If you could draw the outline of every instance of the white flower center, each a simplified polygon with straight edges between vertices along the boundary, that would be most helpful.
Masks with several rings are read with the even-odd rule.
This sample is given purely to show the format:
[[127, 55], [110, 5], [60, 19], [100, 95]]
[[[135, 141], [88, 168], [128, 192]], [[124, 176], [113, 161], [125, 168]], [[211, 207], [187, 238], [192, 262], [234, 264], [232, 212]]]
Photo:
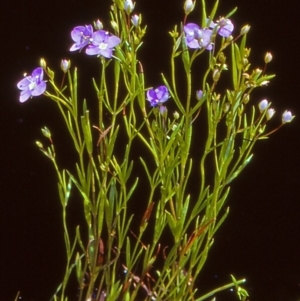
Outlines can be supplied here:
[[34, 90], [36, 86], [36, 82], [30, 79], [31, 83], [29, 85], [29, 89], [30, 91]]
[[102, 43], [99, 44], [99, 49], [104, 50], [107, 48], [108, 44]]

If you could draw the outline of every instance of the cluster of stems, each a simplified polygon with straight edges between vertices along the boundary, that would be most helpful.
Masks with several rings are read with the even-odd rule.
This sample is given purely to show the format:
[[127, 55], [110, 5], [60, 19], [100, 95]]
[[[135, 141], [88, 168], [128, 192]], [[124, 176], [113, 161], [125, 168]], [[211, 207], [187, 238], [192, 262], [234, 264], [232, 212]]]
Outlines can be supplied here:
[[[245, 300], [247, 292], [239, 286], [244, 280], [231, 279], [230, 283], [209, 293], [199, 290], [199, 277], [214, 241], [215, 234], [228, 215], [229, 209], [226, 203], [232, 180], [238, 176], [251, 160], [254, 146], [258, 141], [267, 138], [267, 109], [257, 110], [257, 102], [251, 99], [251, 93], [256, 89], [265, 85], [275, 76], [266, 74], [265, 70], [251, 69], [250, 60], [250, 49], [245, 46], [249, 27], [245, 26], [237, 36], [221, 37], [217, 35], [218, 25], [212, 30], [211, 41], [212, 49], [189, 49], [183, 28], [195, 2], [189, 0], [185, 5], [186, 13], [182, 23], [177, 25], [170, 34], [173, 47], [170, 57], [170, 70], [161, 75], [162, 84], [167, 88], [171, 98], [162, 105], [150, 106], [147, 99], [148, 83], [143, 71], [143, 64], [138, 55], [147, 28], [142, 26], [142, 16], [132, 15], [131, 1], [115, 0], [111, 7], [111, 23], [113, 32], [122, 41], [115, 48], [113, 57], [109, 59], [100, 55], [94, 59], [99, 65], [99, 79], [91, 79], [94, 89], [94, 97], [83, 101], [79, 96], [80, 86], [77, 80], [77, 68], [71, 68], [69, 63], [63, 62], [63, 84], [58, 84], [54, 73], [43, 60], [42, 67], [47, 75], [50, 86], [44, 94], [56, 103], [68, 130], [77, 159], [70, 170], [61, 168], [57, 162], [55, 140], [47, 126], [41, 130], [48, 142], [37, 142], [38, 147], [53, 163], [58, 178], [58, 191], [62, 209], [62, 220], [67, 262], [64, 277], [51, 300], [67, 301], [74, 277], [78, 286], [72, 287], [79, 301], [114, 301], [155, 300], [198, 301], [205, 300], [221, 290], [236, 287], [240, 300]], [[69, 202], [76, 202], [83, 214], [85, 223], [77, 226], [75, 234], [68, 222]], [[209, 20], [214, 20], [218, 6], [218, 0], [208, 14], [204, 0], [199, 1], [203, 29]], [[75, 190], [79, 192], [82, 203], [77, 202], [78, 194]], [[225, 87], [222, 78], [231, 83]], [[224, 19], [234, 14], [234, 9]], [[199, 65], [204, 73], [199, 75]]]

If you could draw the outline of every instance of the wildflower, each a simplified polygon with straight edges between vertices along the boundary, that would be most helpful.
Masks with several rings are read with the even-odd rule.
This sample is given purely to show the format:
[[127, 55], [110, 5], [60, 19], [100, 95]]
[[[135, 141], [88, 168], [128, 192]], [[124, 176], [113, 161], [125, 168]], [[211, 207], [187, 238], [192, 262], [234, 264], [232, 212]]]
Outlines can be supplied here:
[[295, 116], [293, 116], [291, 112], [286, 110], [282, 115], [282, 124], [288, 123], [292, 121], [293, 120]]
[[63, 59], [61, 62], [60, 66], [63, 72], [66, 73], [70, 68], [71, 64], [70, 60]]
[[258, 106], [261, 113], [265, 111], [267, 109], [268, 105], [268, 101], [265, 99], [264, 99], [261, 101], [260, 102]]
[[220, 18], [220, 20], [213, 22], [212, 20], [208, 19], [207, 20], [208, 25], [207, 26], [212, 29], [213, 29], [216, 27], [217, 27], [217, 31], [216, 32], [221, 36], [227, 38], [231, 35], [234, 28], [234, 26], [231, 21], [230, 19]]
[[89, 44], [87, 49], [86, 50], [86, 54], [91, 55], [100, 55], [107, 58], [111, 58], [112, 54], [113, 48], [119, 44], [121, 40], [117, 37], [103, 30], [99, 30], [99, 31], [94, 32], [92, 38], [92, 44]]
[[271, 108], [267, 110], [266, 115], [267, 120], [270, 120], [273, 116], [275, 114], [275, 110], [272, 108]]
[[163, 86], [160, 86], [155, 89], [149, 89], [147, 92], [147, 99], [152, 107], [157, 107], [155, 106], [160, 105], [166, 101], [170, 98], [169, 92], [166, 86], [162, 85]]
[[213, 45], [211, 41], [212, 30], [207, 28], [205, 29], [200, 29], [200, 28], [197, 24], [191, 23], [189, 23], [184, 26], [184, 30], [186, 35], [186, 43], [189, 48], [195, 49], [202, 48], [206, 48], [207, 50], [211, 50], [213, 46]]
[[46, 83], [47, 82], [43, 81], [43, 77], [44, 73], [43, 68], [39, 67], [32, 72], [31, 76], [28, 76], [23, 79], [19, 82], [18, 82], [17, 86], [21, 91], [19, 101], [23, 103], [31, 97], [34, 96], [38, 96], [44, 93], [46, 89]]
[[71, 36], [74, 42], [75, 42], [70, 49], [70, 51], [74, 51], [83, 49], [86, 46], [90, 44], [92, 40], [93, 30], [92, 26], [91, 25], [87, 25], [85, 26], [78, 26], [73, 29], [71, 33]]
[[232, 34], [234, 27], [230, 19], [221, 18], [221, 19], [216, 22], [217, 24], [220, 28], [218, 30], [218, 34], [223, 37], [227, 38], [228, 37]]

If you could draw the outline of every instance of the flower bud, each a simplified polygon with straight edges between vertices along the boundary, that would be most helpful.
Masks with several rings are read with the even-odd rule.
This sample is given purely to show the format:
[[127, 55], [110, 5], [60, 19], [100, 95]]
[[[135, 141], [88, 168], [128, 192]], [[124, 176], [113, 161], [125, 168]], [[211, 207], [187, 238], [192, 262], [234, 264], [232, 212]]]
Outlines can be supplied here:
[[187, 15], [192, 12], [195, 6], [195, 1], [191, 0], [186, 0], [184, 4], [184, 10], [186, 15]]
[[259, 104], [258, 106], [261, 113], [265, 111], [267, 109], [268, 105], [268, 101], [265, 99], [263, 99]]
[[119, 33], [119, 29], [118, 25], [115, 21], [111, 21], [111, 25], [114, 30], [118, 33]]
[[43, 149], [44, 148], [42, 143], [40, 141], [36, 141], [36, 144], [38, 148]]
[[215, 69], [213, 72], [212, 78], [213, 76], [213, 81], [216, 82], [219, 80], [221, 73], [218, 69]]
[[131, 19], [131, 21], [133, 25], [133, 26], [138, 27], [139, 25], [139, 19], [140, 19], [138, 15], [133, 15]]
[[94, 28], [97, 30], [102, 30], [103, 29], [103, 25], [101, 21], [99, 19], [96, 21], [94, 21]]
[[198, 90], [197, 92], [196, 90], [196, 98], [199, 102], [200, 101], [203, 95], [203, 91], [202, 90]]
[[135, 5], [133, 4], [132, 0], [125, 0], [124, 3], [124, 9], [128, 15], [133, 11]]
[[221, 53], [220, 53], [218, 58], [221, 63], [224, 64], [225, 64], [226, 60], [226, 57], [222, 51]]
[[267, 110], [266, 115], [267, 120], [270, 120], [273, 116], [275, 114], [275, 110], [272, 108], [271, 108]]
[[242, 61], [243, 66], [246, 67], [249, 63], [248, 59], [247, 58], [243, 58]]
[[242, 27], [240, 34], [243, 35], [247, 34], [249, 32], [250, 28], [250, 26], [248, 25], [246, 25]]
[[173, 114], [173, 116], [175, 120], [179, 119], [180, 116], [178, 112], [176, 110]]
[[265, 86], [269, 84], [269, 81], [265, 80], [267, 81], [262, 81], [260, 84], [260, 86]]
[[71, 64], [70, 60], [63, 59], [61, 62], [60, 66], [63, 72], [66, 73], [70, 68]]
[[250, 95], [246, 93], [246, 94], [243, 95], [243, 103], [246, 104], [248, 103], [250, 99]]
[[291, 112], [286, 110], [282, 115], [282, 124], [288, 123], [292, 121], [293, 120], [295, 116], [293, 116]]
[[166, 118], [167, 116], [168, 111], [166, 106], [161, 105], [159, 108], [160, 113], [163, 118]]
[[225, 102], [227, 103], [224, 103], [223, 108], [223, 112], [226, 113], [229, 111], [230, 107], [230, 103], [229, 102]]
[[266, 64], [267, 64], [272, 61], [272, 54], [269, 52], [268, 51], [265, 55], [264, 60]]
[[51, 133], [49, 129], [45, 126], [45, 127], [41, 129], [43, 135], [47, 138], [51, 138]]
[[41, 66], [44, 70], [45, 69], [47, 64], [46, 63], [45, 59], [43, 58], [41, 58], [40, 61], [40, 68]]
[[237, 112], [240, 117], [243, 113], [244, 111], [244, 105], [242, 104], [238, 107]]

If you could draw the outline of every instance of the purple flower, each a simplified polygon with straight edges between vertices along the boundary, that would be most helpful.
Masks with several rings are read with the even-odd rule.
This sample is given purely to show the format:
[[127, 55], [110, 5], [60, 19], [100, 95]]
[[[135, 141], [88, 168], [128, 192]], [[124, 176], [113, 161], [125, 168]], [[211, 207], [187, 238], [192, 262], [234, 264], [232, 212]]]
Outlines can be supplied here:
[[92, 44], [89, 44], [87, 50], [86, 48], [86, 53], [89, 55], [100, 55], [107, 58], [111, 58], [112, 54], [113, 48], [119, 44], [121, 40], [117, 37], [103, 30], [99, 30], [99, 31], [94, 32], [92, 36]]
[[162, 85], [163, 86], [160, 86], [155, 89], [149, 89], [147, 92], [147, 99], [150, 103], [150, 106], [155, 107], [158, 105], [160, 105], [166, 101], [170, 98], [169, 92], [166, 86]]
[[215, 24], [213, 21], [209, 20], [209, 28], [214, 29], [217, 25], [218, 27], [217, 33], [221, 36], [226, 38], [230, 36], [231, 35], [234, 28], [234, 26], [231, 21], [230, 19], [220, 18], [220, 20], [218, 20]]
[[223, 37], [227, 38], [228, 37], [232, 34], [234, 27], [230, 19], [227, 19], [221, 18], [217, 23], [220, 28], [218, 31], [218, 34]]
[[207, 28], [205, 29], [201, 29], [197, 24], [191, 23], [189, 23], [184, 26], [184, 30], [186, 37], [186, 43], [189, 48], [193, 49], [206, 48], [207, 50], [211, 50], [213, 46], [213, 45], [211, 41], [212, 30]]
[[74, 42], [75, 42], [70, 49], [70, 51], [74, 51], [83, 49], [86, 46], [91, 43], [91, 39], [93, 34], [93, 29], [91, 25], [87, 25], [85, 26], [78, 26], [73, 29], [71, 33], [71, 36]]
[[43, 77], [44, 73], [43, 68], [39, 67], [32, 72], [31, 76], [28, 76], [23, 79], [19, 82], [18, 82], [17, 86], [21, 91], [19, 101], [23, 103], [31, 97], [34, 96], [38, 96], [44, 93], [46, 89], [46, 83], [47, 82], [43, 81]]

